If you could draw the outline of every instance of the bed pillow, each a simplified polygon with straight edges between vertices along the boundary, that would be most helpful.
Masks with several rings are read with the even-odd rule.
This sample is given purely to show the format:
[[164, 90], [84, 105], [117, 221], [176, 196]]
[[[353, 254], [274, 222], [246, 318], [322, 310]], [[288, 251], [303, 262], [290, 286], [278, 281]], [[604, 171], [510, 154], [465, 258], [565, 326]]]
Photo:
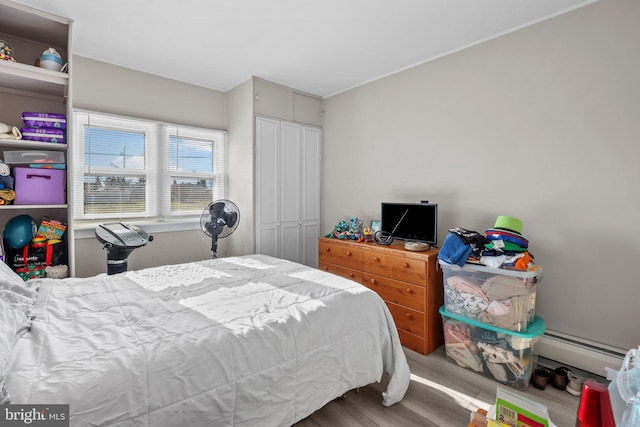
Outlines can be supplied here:
[[19, 337], [23, 335], [30, 327], [31, 321], [22, 311], [14, 307], [4, 300], [0, 299], [0, 404], [9, 403], [9, 394], [5, 387], [6, 370], [14, 345]]
[[0, 289], [6, 289], [26, 296], [30, 298], [35, 298], [37, 294], [35, 289], [26, 284], [22, 278], [16, 273], [5, 263], [0, 261]]

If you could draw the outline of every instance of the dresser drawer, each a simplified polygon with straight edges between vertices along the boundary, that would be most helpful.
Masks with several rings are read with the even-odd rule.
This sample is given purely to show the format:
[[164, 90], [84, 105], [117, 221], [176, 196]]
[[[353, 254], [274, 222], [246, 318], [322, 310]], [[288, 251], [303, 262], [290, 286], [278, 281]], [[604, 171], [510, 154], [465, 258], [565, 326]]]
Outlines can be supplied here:
[[386, 302], [387, 305], [391, 313], [397, 328], [419, 336], [425, 336], [425, 314], [415, 310], [400, 306], [390, 302]]
[[355, 281], [362, 284], [362, 272], [360, 271], [320, 261], [318, 267], [320, 270], [329, 272]]
[[353, 245], [341, 244], [341, 242], [331, 243], [333, 242], [319, 241], [319, 262], [324, 262], [358, 270], [362, 270], [363, 253], [361, 248], [355, 247]]
[[363, 280], [363, 284], [376, 292], [381, 296], [383, 300], [414, 309], [421, 312], [425, 312], [425, 287], [403, 282], [365, 272], [362, 274]]
[[427, 273], [426, 262], [422, 260], [413, 259], [370, 251], [365, 254], [363, 259], [365, 272], [387, 277], [391, 277], [395, 279], [412, 283], [418, 285], [426, 286], [427, 280]]
[[423, 354], [425, 353], [425, 346], [426, 340], [422, 337], [412, 334], [403, 330], [399, 329], [398, 332], [400, 340], [402, 345], [410, 349]]

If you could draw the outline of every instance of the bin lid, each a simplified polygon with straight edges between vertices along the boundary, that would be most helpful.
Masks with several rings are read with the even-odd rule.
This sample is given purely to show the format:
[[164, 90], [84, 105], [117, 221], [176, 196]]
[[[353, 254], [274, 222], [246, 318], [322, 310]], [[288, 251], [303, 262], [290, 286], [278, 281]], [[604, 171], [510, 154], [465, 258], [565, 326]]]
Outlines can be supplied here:
[[519, 337], [524, 338], [531, 339], [541, 335], [545, 332], [546, 326], [543, 318], [536, 315], [533, 322], [528, 327], [525, 331], [513, 331], [500, 328], [458, 315], [454, 313], [447, 312], [444, 305], [440, 307], [439, 311], [441, 315], [450, 318], [461, 321], [470, 325], [479, 327], [497, 332]]
[[438, 263], [442, 266], [455, 271], [461, 271], [480, 272], [503, 275], [513, 276], [519, 278], [528, 278], [541, 277], [543, 272], [542, 267], [537, 265], [527, 270], [519, 270], [504, 268], [495, 268], [477, 264], [465, 263], [463, 267], [454, 264], [450, 264], [440, 259]]

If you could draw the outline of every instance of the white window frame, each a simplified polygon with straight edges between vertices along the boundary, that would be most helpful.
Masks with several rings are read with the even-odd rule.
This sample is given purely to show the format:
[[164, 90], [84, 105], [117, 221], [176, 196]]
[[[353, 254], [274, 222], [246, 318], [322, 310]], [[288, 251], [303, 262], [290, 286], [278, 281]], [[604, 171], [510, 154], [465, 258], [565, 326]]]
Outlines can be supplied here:
[[[160, 122], [86, 110], [74, 109], [73, 132], [74, 138], [70, 151], [74, 166], [72, 179], [73, 190], [69, 196], [73, 198], [74, 222], [80, 229], [84, 223], [88, 228], [101, 221], [134, 219], [138, 222], [163, 223], [171, 223], [170, 229], [180, 222], [192, 224], [201, 214], [201, 210], [171, 212], [170, 186], [174, 178], [207, 179], [219, 180], [220, 188], [216, 192], [212, 191], [212, 201], [219, 198], [226, 198], [226, 131]], [[122, 169], [90, 167], [84, 164], [84, 130], [86, 125], [145, 132], [145, 169]], [[144, 176], [146, 180], [146, 211], [142, 213], [84, 214], [84, 176], [88, 173], [95, 175], [118, 176]], [[223, 161], [222, 165], [213, 165], [213, 173], [209, 174], [169, 171], [169, 139], [176, 131], [181, 135], [203, 139], [212, 138], [218, 143], [214, 146], [213, 161]]]
[[[164, 124], [163, 129], [164, 156], [163, 167], [164, 172], [163, 203], [162, 208], [165, 218], [172, 219], [189, 216], [201, 215], [202, 209], [195, 210], [171, 211], [171, 186], [174, 179], [198, 179], [212, 180], [214, 184], [211, 194], [213, 200], [225, 198], [226, 194], [226, 132], [222, 131], [174, 124]], [[170, 170], [169, 161], [171, 157], [169, 150], [171, 137], [192, 139], [212, 142], [212, 173], [177, 171]]]

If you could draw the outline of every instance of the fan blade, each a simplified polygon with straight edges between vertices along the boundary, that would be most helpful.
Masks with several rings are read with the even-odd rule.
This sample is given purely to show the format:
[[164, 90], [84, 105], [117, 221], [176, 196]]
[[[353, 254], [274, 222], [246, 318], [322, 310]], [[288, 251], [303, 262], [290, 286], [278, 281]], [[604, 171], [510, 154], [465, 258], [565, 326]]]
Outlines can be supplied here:
[[209, 231], [213, 236], [217, 236], [221, 234], [224, 230], [225, 222], [222, 218], [212, 218], [212, 221], [205, 224], [207, 231]]
[[237, 212], [231, 212], [227, 214], [227, 217], [226, 224], [229, 228], [233, 228], [234, 224], [235, 225], [238, 218], [238, 216]]
[[211, 205], [209, 209], [210, 214], [214, 219], [223, 215], [224, 213], [225, 202], [216, 202]]

